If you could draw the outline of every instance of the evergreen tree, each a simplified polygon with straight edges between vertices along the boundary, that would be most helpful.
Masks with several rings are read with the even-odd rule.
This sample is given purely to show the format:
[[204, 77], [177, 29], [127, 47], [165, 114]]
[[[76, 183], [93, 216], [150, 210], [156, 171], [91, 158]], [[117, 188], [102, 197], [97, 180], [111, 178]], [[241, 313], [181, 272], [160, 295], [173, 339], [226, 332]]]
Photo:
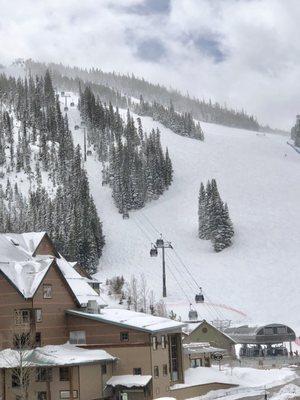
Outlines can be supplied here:
[[230, 219], [227, 204], [224, 204], [220, 196], [217, 186], [216, 180], [212, 178], [211, 182], [207, 181], [206, 190], [201, 182], [198, 201], [198, 234], [200, 239], [211, 239], [214, 249], [217, 253], [228, 247], [232, 244], [232, 238], [234, 234], [233, 224]]

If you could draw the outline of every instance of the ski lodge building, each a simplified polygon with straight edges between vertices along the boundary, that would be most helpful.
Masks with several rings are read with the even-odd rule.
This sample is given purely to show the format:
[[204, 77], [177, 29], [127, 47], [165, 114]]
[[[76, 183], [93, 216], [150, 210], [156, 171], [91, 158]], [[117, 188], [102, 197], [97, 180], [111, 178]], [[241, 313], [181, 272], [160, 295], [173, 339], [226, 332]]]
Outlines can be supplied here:
[[0, 398], [7, 400], [17, 400], [23, 398], [25, 388], [30, 400], [54, 400], [69, 399], [73, 400], [122, 399], [134, 400], [155, 398], [168, 396], [180, 399], [202, 395], [211, 390], [231, 387], [232, 385], [220, 383], [213, 383], [202, 385], [184, 385], [184, 370], [182, 338], [183, 323], [169, 319], [122, 309], [105, 308], [97, 287], [97, 282], [81, 275], [76, 268], [58, 253], [48, 235], [44, 232], [16, 234], [0, 234]]

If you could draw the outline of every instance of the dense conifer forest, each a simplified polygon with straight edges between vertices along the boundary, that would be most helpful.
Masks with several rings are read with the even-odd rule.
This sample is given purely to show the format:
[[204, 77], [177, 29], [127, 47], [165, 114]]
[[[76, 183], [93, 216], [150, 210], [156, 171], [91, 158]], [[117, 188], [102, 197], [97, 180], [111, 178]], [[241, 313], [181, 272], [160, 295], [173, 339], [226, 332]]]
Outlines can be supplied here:
[[[259, 130], [260, 126], [255, 117], [247, 114], [244, 110], [236, 110], [228, 108], [210, 100], [201, 100], [182, 94], [178, 91], [170, 89], [158, 84], [153, 84], [143, 79], [135, 77], [134, 75], [124, 75], [113, 72], [104, 72], [100, 69], [95, 68], [89, 69], [83, 69], [75, 67], [67, 67], [62, 64], [57, 64], [53, 63], [47, 64], [36, 62], [28, 59], [25, 63], [27, 70], [39, 74], [43, 73], [48, 67], [52, 72], [55, 80], [61, 81], [66, 77], [75, 80], [80, 80], [89, 84], [97, 85], [105, 93], [109, 93], [109, 88], [114, 90], [118, 95], [113, 95], [111, 99], [118, 97], [118, 103], [124, 97], [128, 98], [129, 103], [132, 97], [139, 99], [141, 94], [145, 102], [156, 103], [160, 104], [165, 107], [169, 107], [171, 101], [175, 111], [182, 114], [189, 113], [196, 119], [206, 122], [211, 122], [223, 125], [251, 130]], [[113, 103], [113, 105], [122, 105]]]
[[107, 106], [96, 97], [88, 86], [80, 95], [79, 107], [81, 115], [87, 126], [87, 137], [89, 145], [93, 145], [99, 159], [102, 163], [102, 183], [111, 187], [114, 201], [120, 213], [124, 214], [133, 209], [139, 209], [149, 200], [157, 199], [171, 184], [173, 172], [171, 160], [167, 149], [163, 151], [160, 140], [160, 130], [152, 130], [149, 134], [144, 131], [139, 118], [136, 124], [128, 109], [125, 123], [121, 117], [118, 109], [114, 110], [111, 103]]
[[0, 76], [0, 97], [1, 101], [0, 126], [0, 167], [2, 182], [0, 186], [0, 232], [47, 231], [61, 253], [70, 260], [76, 260], [90, 272], [94, 272], [105, 242], [102, 228], [89, 187], [88, 178], [82, 164], [81, 148], [74, 146], [66, 115], [62, 114], [58, 97], [55, 93], [49, 71], [42, 77], [31, 77], [23, 80]]

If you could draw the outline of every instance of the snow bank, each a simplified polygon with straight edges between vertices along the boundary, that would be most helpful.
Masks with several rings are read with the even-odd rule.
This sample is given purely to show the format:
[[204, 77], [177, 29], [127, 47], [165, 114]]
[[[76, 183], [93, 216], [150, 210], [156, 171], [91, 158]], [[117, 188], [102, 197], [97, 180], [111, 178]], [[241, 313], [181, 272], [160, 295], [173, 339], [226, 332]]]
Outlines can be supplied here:
[[294, 384], [288, 384], [279, 390], [279, 391], [276, 395], [271, 397], [272, 400], [286, 400], [294, 398], [299, 396], [300, 398], [300, 387]]
[[289, 368], [262, 370], [251, 368], [241, 368], [237, 367], [232, 369], [226, 368], [219, 372], [218, 367], [207, 368], [205, 367], [200, 367], [196, 368], [190, 368], [185, 371], [185, 384], [177, 384], [172, 387], [172, 389], [176, 389], [199, 384], [204, 384], [216, 382], [223, 383], [233, 384], [251, 388], [271, 387], [283, 384], [291, 381], [297, 377], [297, 374]]

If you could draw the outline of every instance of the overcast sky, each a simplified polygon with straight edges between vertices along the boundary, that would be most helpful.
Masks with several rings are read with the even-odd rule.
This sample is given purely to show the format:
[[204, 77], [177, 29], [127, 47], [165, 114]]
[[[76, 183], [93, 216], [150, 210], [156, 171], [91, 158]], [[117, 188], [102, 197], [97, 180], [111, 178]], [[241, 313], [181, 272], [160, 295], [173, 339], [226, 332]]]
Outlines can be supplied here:
[[260, 122], [289, 130], [294, 121], [295, 115], [300, 112], [300, 0], [294, 0], [12, 0], [0, 0], [0, 63], [6, 64], [16, 57], [31, 58], [38, 60], [61, 62], [72, 65], [99, 67], [106, 71], [132, 72], [137, 75], [181, 90], [201, 98], [211, 98], [232, 107], [243, 108], [257, 116]]

